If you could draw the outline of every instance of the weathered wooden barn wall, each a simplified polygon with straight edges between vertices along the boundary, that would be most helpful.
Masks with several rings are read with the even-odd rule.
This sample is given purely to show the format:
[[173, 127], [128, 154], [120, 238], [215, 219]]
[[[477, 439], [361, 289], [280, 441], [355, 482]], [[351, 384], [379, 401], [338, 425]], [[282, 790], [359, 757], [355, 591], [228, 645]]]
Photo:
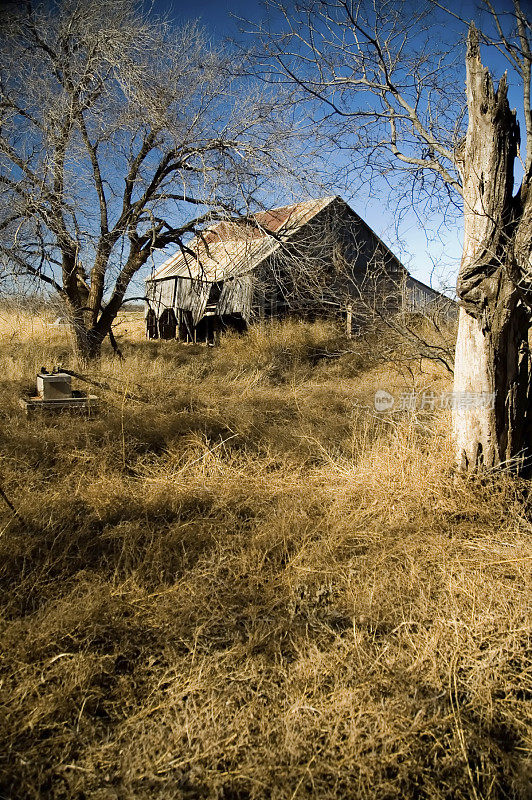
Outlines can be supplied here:
[[222, 291], [216, 307], [216, 314], [220, 316], [240, 313], [246, 322], [250, 321], [254, 297], [254, 280], [252, 274], [242, 275], [243, 276], [231, 277], [224, 281]]
[[401, 303], [401, 284], [408, 274], [400, 262], [365, 223], [338, 197], [292, 235], [287, 243], [272, 254], [258, 269], [266, 296], [277, 295], [277, 315], [290, 310], [300, 314], [336, 314], [345, 317], [349, 306], [359, 303], [364, 296], [368, 305], [386, 305], [391, 309], [399, 310]]
[[[213, 283], [181, 277], [177, 277], [151, 282], [147, 295], [150, 304], [158, 318], [165, 309], [183, 310], [191, 313], [193, 324], [197, 325], [205, 313]], [[219, 316], [236, 313], [240, 313], [245, 320], [250, 320], [253, 296], [253, 278], [250, 274], [229, 278], [223, 282], [220, 295], [215, 307], [215, 314]]]

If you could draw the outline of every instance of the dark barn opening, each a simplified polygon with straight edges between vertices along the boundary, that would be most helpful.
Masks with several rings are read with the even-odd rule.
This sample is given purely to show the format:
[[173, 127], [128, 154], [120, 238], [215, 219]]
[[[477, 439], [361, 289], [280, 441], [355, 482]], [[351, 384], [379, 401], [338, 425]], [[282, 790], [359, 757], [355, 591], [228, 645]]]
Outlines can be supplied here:
[[158, 333], [158, 322], [157, 317], [153, 309], [150, 308], [146, 316], [146, 333], [148, 339], [157, 339], [159, 334]]
[[159, 334], [161, 339], [168, 340], [176, 338], [177, 326], [177, 321], [175, 313], [173, 309], [165, 309], [162, 314], [159, 321]]
[[230, 314], [223, 315], [220, 319], [221, 331], [231, 331], [239, 333], [244, 333], [247, 331], [248, 327], [246, 320], [239, 314], [236, 313]]

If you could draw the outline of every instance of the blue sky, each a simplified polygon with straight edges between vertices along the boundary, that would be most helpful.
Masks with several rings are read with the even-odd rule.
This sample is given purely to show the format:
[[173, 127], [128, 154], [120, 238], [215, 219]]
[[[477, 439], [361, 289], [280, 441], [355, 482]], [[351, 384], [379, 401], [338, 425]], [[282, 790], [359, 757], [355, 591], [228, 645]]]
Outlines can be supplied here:
[[168, 13], [171, 18], [178, 23], [194, 19], [199, 20], [211, 34], [222, 37], [238, 33], [239, 27], [236, 17], [240, 17], [247, 20], [257, 20], [263, 17], [265, 13], [264, 8], [259, 0], [192, 0], [188, 2], [181, 0], [155, 0], [154, 9], [158, 12]]
[[[350, 193], [345, 187], [338, 191], [396, 253], [415, 277], [439, 288], [453, 287], [460, 261], [462, 232], [460, 217], [450, 228], [443, 224], [443, 215], [437, 214], [419, 219], [413, 214], [406, 215], [397, 231], [393, 192], [389, 191], [383, 182], [376, 179], [377, 183], [366, 185], [365, 189]], [[153, 6], [155, 12], [167, 14], [176, 24], [198, 19], [213, 44], [227, 37], [237, 36], [242, 25], [238, 18], [256, 22], [267, 15], [261, 0], [172, 0], [155, 0]], [[474, 0], [453, 0], [449, 5], [455, 13], [467, 19], [476, 17]], [[507, 65], [495, 54], [483, 54], [484, 62], [492, 69], [496, 82]], [[443, 36], [448, 32], [450, 41], [456, 41], [457, 32], [462, 26], [449, 17]], [[497, 0], [497, 6], [511, 8], [511, 0]], [[510, 97], [512, 105], [519, 105], [519, 94]], [[530, 0], [522, 0], [524, 8]]]

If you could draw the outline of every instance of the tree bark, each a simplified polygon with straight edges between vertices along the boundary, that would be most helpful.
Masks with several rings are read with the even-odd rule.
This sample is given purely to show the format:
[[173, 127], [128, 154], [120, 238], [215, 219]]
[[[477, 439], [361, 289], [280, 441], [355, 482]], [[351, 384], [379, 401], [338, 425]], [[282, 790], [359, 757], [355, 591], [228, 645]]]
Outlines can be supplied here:
[[467, 55], [467, 95], [469, 119], [465, 145], [456, 158], [462, 174], [464, 205], [464, 248], [457, 289], [461, 305], [455, 364], [453, 424], [458, 466], [468, 471], [504, 467], [517, 471], [524, 469], [530, 456], [529, 416], [530, 412], [530, 361], [528, 339], [530, 311], [521, 279], [531, 252], [517, 241], [526, 205], [513, 198], [514, 166], [519, 138], [519, 128], [514, 113], [509, 109], [505, 74], [495, 91], [489, 72], [481, 65], [477, 29], [470, 27]]
[[81, 368], [85, 368], [99, 360], [101, 356], [101, 350], [103, 339], [99, 334], [95, 334], [94, 330], [77, 325], [73, 322], [71, 322], [73, 337], [74, 350], [77, 363]]

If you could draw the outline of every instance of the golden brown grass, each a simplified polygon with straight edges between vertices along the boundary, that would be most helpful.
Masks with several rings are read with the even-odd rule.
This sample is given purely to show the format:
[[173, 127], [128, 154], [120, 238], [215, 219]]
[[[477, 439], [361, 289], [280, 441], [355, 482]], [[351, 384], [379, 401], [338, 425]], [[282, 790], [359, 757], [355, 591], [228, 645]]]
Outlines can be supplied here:
[[0, 692], [0, 798], [216, 798], [228, 800], [326, 798], [520, 799], [530, 797], [532, 668], [530, 638], [531, 521], [526, 487], [506, 477], [464, 480], [453, 477], [447, 418], [442, 414], [375, 416], [371, 400], [376, 387], [398, 391], [413, 380], [416, 390], [445, 388], [447, 378], [427, 362], [404, 371], [383, 363], [360, 341], [338, 359], [326, 356], [350, 349], [331, 325], [288, 323], [225, 339], [220, 349], [143, 341], [129, 329], [123, 364], [106, 352], [96, 377], [112, 386], [95, 418], [23, 416], [16, 398], [42, 364], [70, 363], [64, 331], [2, 339], [0, 481], [24, 520], [0, 509], [0, 558], [2, 662]]

